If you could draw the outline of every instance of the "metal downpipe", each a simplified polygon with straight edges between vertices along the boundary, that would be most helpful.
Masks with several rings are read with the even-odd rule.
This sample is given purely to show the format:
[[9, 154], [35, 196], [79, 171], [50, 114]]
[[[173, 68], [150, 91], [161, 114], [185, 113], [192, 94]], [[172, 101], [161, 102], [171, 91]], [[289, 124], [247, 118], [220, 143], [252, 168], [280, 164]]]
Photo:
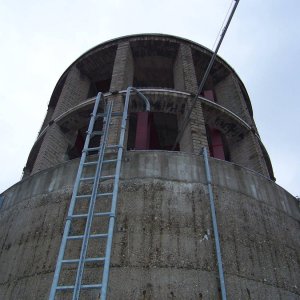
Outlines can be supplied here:
[[222, 260], [220, 243], [217, 222], [216, 213], [214, 201], [214, 195], [213, 197], [211, 174], [208, 158], [207, 148], [203, 146], [202, 150], [205, 166], [205, 170], [208, 188], [210, 205], [211, 211], [211, 215], [212, 219], [214, 236], [215, 240], [215, 244], [217, 259], [218, 270], [219, 274], [219, 278], [221, 290], [222, 300], [227, 300], [226, 291], [223, 267]]

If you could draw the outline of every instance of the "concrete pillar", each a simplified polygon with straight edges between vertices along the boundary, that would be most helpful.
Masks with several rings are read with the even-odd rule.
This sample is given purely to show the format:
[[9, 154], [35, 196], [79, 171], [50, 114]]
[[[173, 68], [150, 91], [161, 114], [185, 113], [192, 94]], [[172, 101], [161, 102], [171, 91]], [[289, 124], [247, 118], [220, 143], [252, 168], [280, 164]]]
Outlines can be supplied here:
[[[128, 86], [132, 86], [133, 82], [134, 68], [133, 58], [129, 41], [125, 42], [122, 42], [118, 44], [114, 65], [110, 89], [111, 92], [123, 90], [127, 89]], [[113, 117], [110, 127], [109, 144], [118, 144], [119, 140], [119, 136], [121, 121], [122, 117]], [[124, 105], [123, 100], [124, 99], [122, 95], [113, 95], [109, 97], [109, 101], [113, 101], [113, 112], [123, 112]]]
[[[197, 82], [192, 53], [190, 46], [184, 44], [180, 44], [177, 57], [174, 63], [174, 85], [175, 89], [179, 90], [183, 90], [191, 93], [196, 94], [198, 89]], [[205, 124], [201, 104], [200, 102], [197, 102], [193, 110], [191, 115], [190, 120], [183, 136], [180, 144], [180, 148], [182, 151], [191, 152], [198, 154], [202, 147], [208, 145], [206, 137]], [[191, 97], [186, 104], [186, 111], [190, 108], [193, 97]], [[178, 121], [180, 127], [184, 116], [181, 116]]]
[[40, 134], [46, 127], [49, 123], [52, 118], [54, 111], [54, 107], [48, 106], [47, 114], [46, 115], [40, 130], [39, 133]]
[[[249, 112], [239, 84], [238, 80], [234, 74], [230, 74], [223, 80], [216, 85], [215, 90], [217, 95], [218, 103], [223, 106], [227, 108], [234, 113], [247, 122], [256, 132], [256, 128], [252, 118], [251, 117]], [[263, 174], [269, 177], [269, 174], [262, 151], [257, 138], [253, 132], [249, 132], [243, 139], [231, 148], [231, 153], [232, 161], [239, 164], [243, 165]], [[245, 149], [242, 152], [241, 149]]]
[[69, 143], [68, 139], [57, 124], [54, 121], [58, 116], [80, 103], [81, 101], [86, 100], [90, 85], [88, 78], [81, 74], [79, 70], [75, 67], [72, 67], [68, 74], [64, 85], [53, 113], [50, 123], [44, 138], [40, 149], [33, 167], [32, 174], [60, 163], [66, 160], [66, 153]]
[[132, 52], [131, 51], [130, 44], [127, 40], [127, 42], [122, 42], [118, 44], [113, 70], [112, 78], [111, 82], [110, 91], [118, 91], [124, 89], [125, 89], [133, 83], [134, 68]]
[[224, 79], [215, 85], [215, 92], [218, 100], [218, 104], [222, 105], [243, 119], [249, 124], [252, 125], [253, 121], [250, 115], [239, 85], [237, 80], [233, 74], [230, 74]]
[[67, 76], [66, 81], [64, 85], [55, 109], [52, 120], [56, 118], [63, 113], [64, 113], [81, 102], [87, 99], [88, 92], [90, 87], [90, 80], [84, 75], [75, 67], [72, 67]]
[[243, 166], [247, 168], [251, 169], [264, 175], [265, 176], [269, 177], [269, 173], [267, 167], [262, 151], [257, 138], [253, 132], [249, 131], [242, 140], [229, 146], [230, 150], [231, 161], [235, 163]]

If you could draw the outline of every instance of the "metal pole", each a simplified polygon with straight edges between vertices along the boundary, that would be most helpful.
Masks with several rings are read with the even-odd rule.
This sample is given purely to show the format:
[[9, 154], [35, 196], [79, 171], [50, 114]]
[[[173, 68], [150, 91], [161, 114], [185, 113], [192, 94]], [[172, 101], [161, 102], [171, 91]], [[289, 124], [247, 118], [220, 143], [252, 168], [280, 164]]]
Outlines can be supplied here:
[[208, 156], [206, 147], [203, 147], [203, 154], [205, 165], [205, 170], [207, 181], [209, 196], [209, 197], [211, 212], [215, 242], [216, 253], [217, 257], [217, 261], [219, 276], [220, 286], [221, 288], [222, 300], [227, 300], [224, 276], [222, 261], [221, 250], [219, 238], [219, 237], [216, 214], [213, 195], [212, 186], [211, 173], [209, 164], [208, 160]]
[[188, 123], [193, 109], [203, 88], [217, 55], [217, 53], [225, 36], [226, 32], [228, 28], [232, 18], [239, 2], [239, 0], [235, 0], [235, 4], [233, 8], [226, 24], [221, 34], [220, 39], [214, 52], [200, 84], [196, 96], [195, 96], [191, 106], [185, 117], [183, 121], [182, 127], [180, 128], [175, 142], [172, 148], [172, 151], [174, 151], [176, 147], [176, 146], [181, 140], [183, 134]]

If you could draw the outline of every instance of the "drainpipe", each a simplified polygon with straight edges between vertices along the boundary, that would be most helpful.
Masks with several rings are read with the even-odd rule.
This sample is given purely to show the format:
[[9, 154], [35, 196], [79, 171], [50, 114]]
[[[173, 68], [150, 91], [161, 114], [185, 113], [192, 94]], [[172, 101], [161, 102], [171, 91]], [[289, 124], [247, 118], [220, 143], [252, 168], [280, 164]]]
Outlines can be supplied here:
[[210, 207], [213, 226], [214, 237], [215, 239], [215, 244], [217, 259], [218, 270], [219, 274], [219, 278], [221, 290], [222, 300], [226, 300], [227, 298], [226, 294], [226, 290], [224, 278], [224, 274], [222, 261], [221, 250], [220, 244], [219, 237], [217, 222], [213, 193], [212, 186], [211, 173], [208, 158], [207, 148], [203, 146], [202, 152], [204, 160], [205, 166], [205, 170], [206, 176], [209, 195]]

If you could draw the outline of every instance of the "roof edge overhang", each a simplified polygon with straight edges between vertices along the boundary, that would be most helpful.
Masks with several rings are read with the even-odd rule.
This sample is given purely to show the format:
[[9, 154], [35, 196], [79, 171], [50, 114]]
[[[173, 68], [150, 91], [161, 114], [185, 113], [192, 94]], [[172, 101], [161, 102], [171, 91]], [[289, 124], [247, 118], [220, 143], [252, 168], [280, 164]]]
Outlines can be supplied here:
[[[127, 35], [112, 39], [106, 41], [93, 47], [84, 53], [80, 56], [66, 69], [57, 82], [55, 87], [50, 97], [50, 101], [55, 91], [61, 80], [63, 80], [71, 68], [79, 62], [83, 58], [87, 55], [99, 48], [122, 41], [127, 40], [138, 38], [150, 37], [157, 38], [167, 38], [172, 39], [175, 41], [187, 43], [195, 46], [209, 53], [213, 54], [214, 52], [208, 48], [200, 44], [188, 39], [172, 35], [167, 34], [153, 33], [141, 33], [139, 34]], [[238, 75], [234, 69], [221, 57], [217, 54], [217, 59], [232, 71], [237, 78], [238, 78], [239, 82], [242, 86], [246, 92], [248, 99], [245, 99], [251, 109], [251, 116], [252, 114], [252, 108], [250, 100], [246, 88]]]

